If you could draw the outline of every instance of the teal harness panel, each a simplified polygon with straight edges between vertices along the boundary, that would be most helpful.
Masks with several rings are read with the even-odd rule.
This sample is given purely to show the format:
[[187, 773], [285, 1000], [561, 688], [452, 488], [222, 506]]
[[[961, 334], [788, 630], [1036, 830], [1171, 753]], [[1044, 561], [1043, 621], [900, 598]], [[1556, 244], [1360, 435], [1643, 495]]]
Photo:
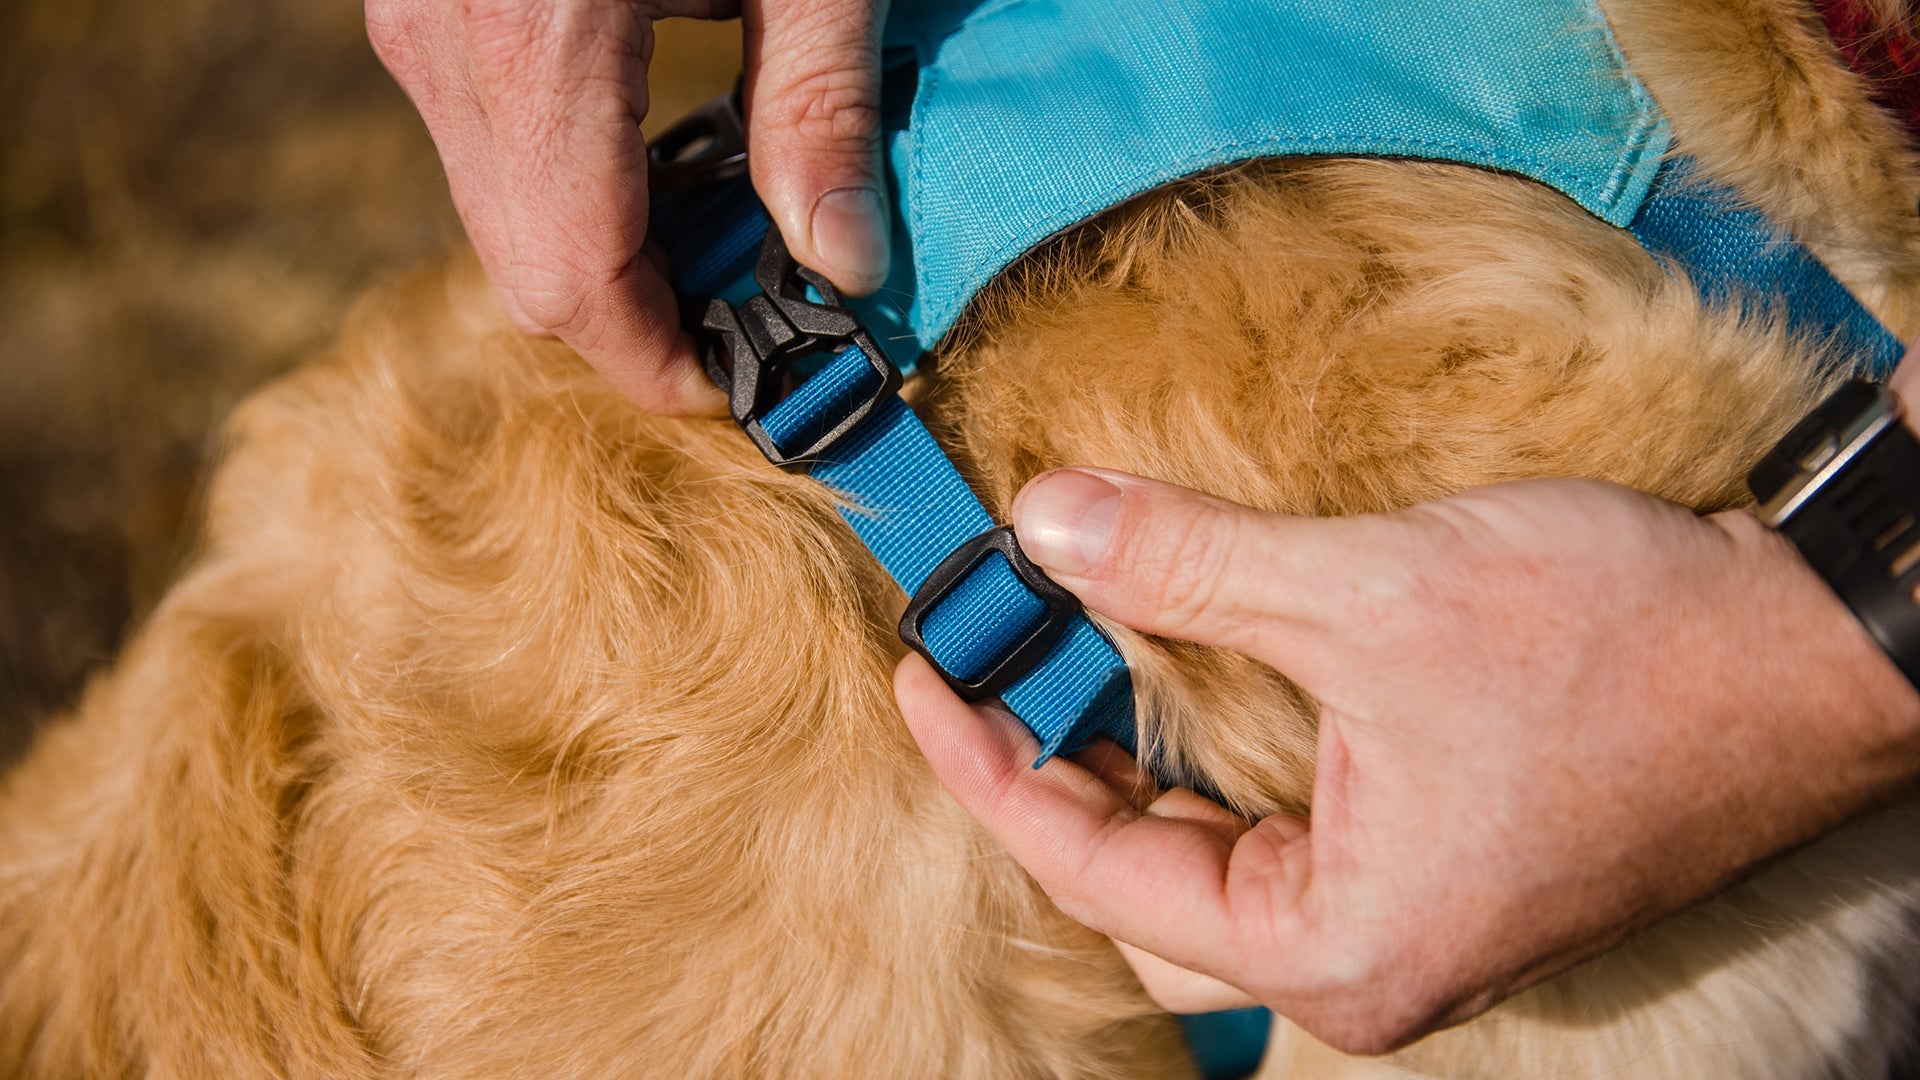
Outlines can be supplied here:
[[890, 155], [913, 263], [913, 326], [924, 347], [939, 341], [980, 287], [1042, 239], [1165, 182], [1242, 159], [1284, 155], [1366, 155], [1444, 160], [1514, 172], [1546, 183], [1615, 226], [1628, 226], [1646, 195], [1671, 137], [1664, 117], [1623, 61], [1603, 16], [1589, 0], [1352, 3], [1339, 0], [1075, 3], [1054, 0], [899, 3], [886, 33], [889, 46], [915, 50], [920, 76], [908, 125], [891, 136]]

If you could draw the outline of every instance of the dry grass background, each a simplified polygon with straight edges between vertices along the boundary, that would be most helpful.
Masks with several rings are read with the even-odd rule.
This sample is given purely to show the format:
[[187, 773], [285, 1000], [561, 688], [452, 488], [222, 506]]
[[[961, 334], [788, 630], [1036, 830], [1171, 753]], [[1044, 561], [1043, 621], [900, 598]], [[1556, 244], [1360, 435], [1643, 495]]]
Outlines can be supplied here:
[[[197, 496], [215, 452], [220, 421], [241, 396], [324, 345], [354, 297], [379, 278], [460, 243], [460, 229], [424, 126], [370, 53], [355, 0], [14, 0], [0, 8], [0, 763], [23, 748], [36, 721], [68, 704], [156, 601], [193, 548]], [[737, 27], [675, 20], [661, 25], [650, 130], [725, 89], [737, 70]]]

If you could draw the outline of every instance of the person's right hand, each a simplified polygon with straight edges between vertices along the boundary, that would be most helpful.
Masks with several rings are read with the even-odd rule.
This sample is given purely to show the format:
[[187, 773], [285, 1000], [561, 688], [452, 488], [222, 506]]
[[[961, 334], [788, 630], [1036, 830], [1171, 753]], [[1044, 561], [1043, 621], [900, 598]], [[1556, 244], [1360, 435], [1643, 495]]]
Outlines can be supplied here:
[[525, 331], [558, 335], [642, 407], [669, 413], [712, 413], [722, 407], [720, 394], [701, 372], [655, 249], [644, 252], [648, 213], [646, 158], [640, 123], [648, 108], [647, 76], [657, 17], [744, 17], [746, 102], [753, 183], [797, 259], [854, 295], [869, 292], [884, 279], [889, 254], [878, 160], [878, 28], [886, 5], [868, 0], [429, 0], [366, 0], [368, 35], [377, 53], [421, 111], [446, 167], [452, 196], [483, 265], [516, 323]]
[[[1134, 476], [1066, 468], [1029, 482], [1012, 513], [1027, 555], [1090, 607], [1138, 630], [1234, 649], [1283, 671], [1321, 703], [1311, 821], [1278, 814], [1250, 824], [1188, 790], [1136, 798], [1131, 761], [1114, 745], [1032, 769], [1038, 745], [1011, 715], [961, 702], [916, 654], [901, 662], [895, 685], [902, 712], [935, 773], [1069, 915], [1125, 944], [1147, 988], [1167, 1007], [1219, 1007], [1241, 989], [1339, 1050], [1378, 1053], [1468, 1017], [1728, 884], [1764, 860], [1892, 797], [1920, 774], [1920, 696], [1790, 544], [1743, 511], [1705, 518], [1624, 487], [1562, 479], [1507, 483], [1387, 515], [1318, 519], [1269, 515]], [[1177, 969], [1212, 977], [1196, 988]]]

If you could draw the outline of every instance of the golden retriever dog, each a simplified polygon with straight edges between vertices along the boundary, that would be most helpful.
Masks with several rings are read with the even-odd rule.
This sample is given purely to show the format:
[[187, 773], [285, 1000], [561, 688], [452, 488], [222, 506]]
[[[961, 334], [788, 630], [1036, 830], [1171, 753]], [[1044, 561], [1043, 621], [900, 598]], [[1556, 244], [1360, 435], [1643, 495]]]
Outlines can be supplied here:
[[[944, 794], [919, 757], [889, 693], [902, 598], [840, 519], [824, 487], [767, 465], [730, 422], [653, 417], [628, 404], [564, 346], [514, 333], [473, 266], [459, 260], [369, 296], [331, 354], [258, 394], [237, 412], [211, 496], [204, 551], [126, 653], [0, 788], [0, 1073], [21, 1076], [432, 1076], [1123, 1077], [1191, 1074], [1183, 1038], [1106, 939], [1067, 920]], [[1744, 470], [1838, 379], [1823, 346], [1766, 319], [1705, 306], [1688, 280], [1556, 192], [1508, 175], [1428, 162], [1336, 159], [1252, 163], [1161, 189], [1047, 245], [995, 281], [917, 389], [923, 410], [997, 515], [1031, 475], [1070, 462], [1114, 466], [1290, 514], [1370, 513], [1526, 475], [1587, 476], [1628, 484], [1705, 511], [1742, 504]], [[1263, 1069], [1277, 1076], [1876, 1077], [1899, 1048], [1920, 995], [1920, 804], [1849, 826], [1724, 894], [1471, 1021], [1377, 1062], [1346, 1059], [1281, 1023]], [[1679, 148], [1794, 232], [1897, 333], [1920, 332], [1920, 166], [1911, 143], [1796, 0], [1607, 0], [1616, 39], [1673, 123]], [[1315, 705], [1273, 671], [1237, 655], [1110, 629], [1135, 671], [1144, 734], [1248, 816], [1308, 805]]]

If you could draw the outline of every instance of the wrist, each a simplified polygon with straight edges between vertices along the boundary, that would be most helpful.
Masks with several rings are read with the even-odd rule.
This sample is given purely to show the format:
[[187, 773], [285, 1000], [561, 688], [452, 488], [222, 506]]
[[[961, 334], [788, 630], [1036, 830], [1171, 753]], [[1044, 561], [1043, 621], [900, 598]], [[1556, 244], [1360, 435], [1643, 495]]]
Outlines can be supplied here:
[[1745, 511], [1715, 516], [1714, 521], [1733, 537], [1754, 596], [1780, 614], [1782, 655], [1775, 658], [1780, 667], [1759, 676], [1779, 685], [1811, 678], [1819, 689], [1814, 698], [1825, 706], [1808, 717], [1823, 726], [1830, 714], [1836, 734], [1859, 756], [1895, 766], [1890, 775], [1892, 783], [1920, 776], [1920, 694], [1866, 628], [1788, 539]]
[[[1795, 679], [1796, 659], [1816, 659], [1815, 673], [1832, 681], [1834, 729], [1830, 733], [1871, 779], [1867, 788], [1898, 788], [1920, 776], [1920, 690], [1915, 689], [1912, 633], [1902, 629], [1920, 596], [1902, 565], [1912, 531], [1897, 521], [1901, 507], [1912, 504], [1910, 464], [1897, 444], [1908, 441], [1920, 412], [1920, 361], [1906, 359], [1884, 385], [1908, 430], [1873, 428], [1885, 424], [1885, 400], [1873, 405], [1863, 385], [1836, 393], [1772, 450], [1748, 481], [1763, 504], [1758, 515], [1726, 515], [1725, 522], [1752, 564], [1743, 576], [1761, 599], [1783, 612], [1788, 655], [1775, 658], [1785, 666], [1762, 677], [1773, 682]], [[1832, 456], [1819, 481], [1801, 485], [1812, 473], [1788, 481], [1785, 466], [1811, 469], [1825, 459]], [[1833, 455], [1845, 443], [1852, 449]]]
[[[1858, 620], [1912, 687], [1920, 692], [1920, 487], [1920, 437], [1903, 420], [1903, 400], [1889, 387], [1857, 378], [1845, 382], [1809, 413], [1754, 466], [1746, 481], [1758, 504], [1758, 519], [1790, 541], [1805, 561]], [[1903, 390], [1913, 373], [1902, 372]]]

